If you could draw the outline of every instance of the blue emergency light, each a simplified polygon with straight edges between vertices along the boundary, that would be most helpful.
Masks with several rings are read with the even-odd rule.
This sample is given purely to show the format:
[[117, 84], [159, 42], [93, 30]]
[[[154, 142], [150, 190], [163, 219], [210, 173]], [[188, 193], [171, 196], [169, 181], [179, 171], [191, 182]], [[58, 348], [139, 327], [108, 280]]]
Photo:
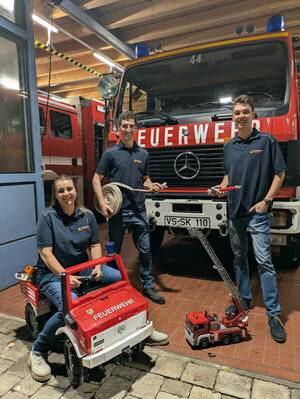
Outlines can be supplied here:
[[147, 44], [143, 44], [142, 43], [135, 45], [135, 54], [137, 58], [142, 57], [149, 56], [150, 52], [149, 48]]
[[284, 17], [281, 15], [274, 15], [269, 18], [267, 22], [267, 25], [266, 29], [268, 33], [270, 33], [278, 31], [283, 31], [285, 30], [285, 26]]

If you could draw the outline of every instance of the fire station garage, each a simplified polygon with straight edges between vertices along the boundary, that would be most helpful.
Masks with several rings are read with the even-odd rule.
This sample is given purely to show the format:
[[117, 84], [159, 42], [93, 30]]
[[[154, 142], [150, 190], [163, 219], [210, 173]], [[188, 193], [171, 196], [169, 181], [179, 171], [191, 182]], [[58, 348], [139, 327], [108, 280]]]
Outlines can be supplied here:
[[[58, 337], [64, 336], [63, 349], [67, 369], [61, 373], [75, 389], [87, 379], [85, 371], [117, 357], [130, 359], [147, 344], [156, 345], [169, 356], [186, 356], [196, 363], [229, 371], [239, 370], [245, 378], [255, 375], [271, 384], [279, 382], [286, 390], [255, 396], [254, 384], [251, 393], [234, 394], [193, 377], [193, 382], [169, 371], [162, 376], [194, 384], [208, 391], [194, 396], [173, 391], [156, 396], [137, 394], [131, 397], [250, 398], [300, 398], [300, 190], [300, 120], [299, 97], [300, 49], [300, 5], [298, 0], [216, 0], [212, 2], [196, 0], [0, 0], [0, 96], [1, 100], [0, 141], [0, 324], [27, 320], [17, 333], [0, 326], [0, 381], [4, 375], [25, 377], [23, 371], [16, 374], [19, 358], [9, 355], [11, 349], [25, 347], [24, 364], [36, 338], [57, 311], [46, 294], [45, 275], [51, 273], [61, 287], [62, 319]], [[86, 274], [77, 279], [83, 268], [74, 265], [89, 261], [100, 281], [98, 285]], [[19, 397], [18, 388], [11, 386], [9, 395], [0, 389], [0, 397]], [[76, 241], [78, 232], [86, 235], [86, 244]], [[163, 338], [151, 341], [152, 328]], [[72, 180], [54, 180], [61, 175], [70, 176]], [[100, 385], [103, 377], [95, 375], [94, 380]], [[85, 323], [93, 323], [93, 331], [89, 332]], [[103, 253], [98, 252], [99, 233]]]

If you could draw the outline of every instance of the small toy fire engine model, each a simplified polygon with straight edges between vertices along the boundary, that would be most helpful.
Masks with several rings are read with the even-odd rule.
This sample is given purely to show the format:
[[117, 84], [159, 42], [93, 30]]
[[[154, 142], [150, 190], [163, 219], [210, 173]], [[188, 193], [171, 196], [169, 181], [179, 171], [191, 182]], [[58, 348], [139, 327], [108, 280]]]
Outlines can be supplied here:
[[[66, 368], [71, 385], [76, 388], [83, 382], [87, 370], [102, 364], [117, 356], [123, 356], [130, 360], [132, 356], [143, 349], [145, 340], [153, 331], [152, 323], [148, 318], [148, 303], [142, 295], [130, 284], [121, 256], [117, 254], [109, 255], [67, 268], [65, 272], [61, 274], [62, 288], [63, 311], [65, 326], [57, 330], [56, 334], [62, 334]], [[70, 281], [70, 275], [95, 266], [109, 262], [114, 260], [122, 276], [122, 280], [106, 286], [100, 286], [83, 294], [76, 299], [72, 299]], [[37, 335], [43, 324], [51, 315], [51, 308], [46, 298], [41, 294], [32, 277], [34, 273], [26, 277], [28, 270], [15, 275], [21, 282], [21, 289], [26, 298], [25, 318], [33, 337]], [[87, 276], [80, 278], [84, 281], [91, 279]]]
[[[206, 310], [205, 313], [197, 312], [191, 312], [186, 315], [185, 328], [185, 336], [189, 343], [194, 347], [207, 348], [210, 344], [219, 343], [226, 345], [239, 342], [247, 336], [247, 329], [248, 321], [247, 312], [236, 288], [226, 270], [215, 253], [209, 242], [201, 230], [194, 228], [188, 229], [190, 236], [198, 238], [209, 256], [213, 262], [214, 267], [219, 273], [232, 296], [233, 304], [227, 308], [225, 315], [221, 320], [216, 314], [209, 314]], [[226, 192], [233, 189], [231, 186], [222, 190]], [[239, 186], [234, 186], [234, 189], [239, 189]]]

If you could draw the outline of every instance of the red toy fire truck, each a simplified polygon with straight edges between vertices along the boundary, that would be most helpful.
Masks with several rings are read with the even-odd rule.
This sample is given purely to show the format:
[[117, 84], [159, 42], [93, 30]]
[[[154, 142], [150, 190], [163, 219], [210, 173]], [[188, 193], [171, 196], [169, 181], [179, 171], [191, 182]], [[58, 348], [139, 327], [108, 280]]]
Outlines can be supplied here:
[[[148, 303], [140, 293], [130, 284], [122, 259], [119, 254], [114, 254], [73, 266], [61, 274], [62, 288], [63, 311], [65, 326], [57, 330], [56, 334], [62, 334], [66, 368], [69, 379], [74, 388], [83, 382], [86, 369], [90, 369], [102, 364], [119, 355], [130, 359], [133, 354], [140, 352], [143, 348], [145, 339], [153, 332], [152, 322], [148, 319]], [[88, 268], [91, 268], [98, 264], [103, 264], [114, 260], [119, 269], [122, 277], [121, 281], [89, 291], [75, 299], [71, 298], [70, 276]], [[41, 325], [51, 313], [48, 301], [40, 292], [35, 284], [31, 267], [26, 267], [23, 273], [17, 273], [16, 277], [21, 280], [21, 289], [26, 298], [25, 316], [27, 324], [34, 338]]]
[[247, 312], [236, 288], [226, 270], [221, 263], [207, 239], [202, 231], [198, 229], [191, 228], [189, 231], [190, 235], [199, 239], [208, 254], [212, 260], [215, 268], [219, 273], [232, 296], [233, 304], [227, 309], [223, 318], [219, 320], [217, 314], [209, 314], [206, 310], [204, 314], [200, 312], [191, 312], [186, 315], [185, 328], [185, 336], [189, 343], [194, 347], [207, 348], [210, 344], [219, 343], [226, 345], [231, 343], [238, 343], [248, 335], [246, 329], [248, 322]]

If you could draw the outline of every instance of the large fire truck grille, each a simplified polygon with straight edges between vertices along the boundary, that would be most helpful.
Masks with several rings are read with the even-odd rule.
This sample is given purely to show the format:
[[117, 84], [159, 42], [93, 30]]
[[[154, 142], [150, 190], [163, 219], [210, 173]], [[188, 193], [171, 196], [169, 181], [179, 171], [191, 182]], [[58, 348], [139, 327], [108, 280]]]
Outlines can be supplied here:
[[[207, 145], [199, 147], [191, 146], [177, 148], [148, 148], [150, 163], [150, 176], [153, 181], [166, 181], [169, 187], [210, 187], [220, 183], [224, 175], [223, 158], [223, 145]], [[186, 153], [192, 153], [193, 155], [189, 154], [185, 156]], [[198, 173], [195, 172], [199, 169]], [[198, 165], [197, 158], [199, 162]]]
[[[210, 187], [220, 183], [224, 175], [223, 154], [223, 145], [204, 145], [199, 147], [189, 146], [178, 148], [148, 148], [150, 163], [150, 176], [153, 181], [167, 182], [169, 188], [184, 187]], [[278, 142], [285, 160], [287, 159], [287, 142]], [[185, 153], [192, 153], [192, 155], [188, 154], [186, 159]], [[197, 175], [195, 170], [199, 168]], [[191, 171], [187, 170], [190, 166]], [[177, 158], [176, 165], [174, 164]], [[194, 173], [197, 176], [193, 177]], [[197, 158], [199, 162], [198, 165]]]

